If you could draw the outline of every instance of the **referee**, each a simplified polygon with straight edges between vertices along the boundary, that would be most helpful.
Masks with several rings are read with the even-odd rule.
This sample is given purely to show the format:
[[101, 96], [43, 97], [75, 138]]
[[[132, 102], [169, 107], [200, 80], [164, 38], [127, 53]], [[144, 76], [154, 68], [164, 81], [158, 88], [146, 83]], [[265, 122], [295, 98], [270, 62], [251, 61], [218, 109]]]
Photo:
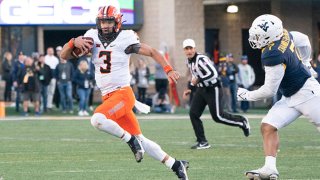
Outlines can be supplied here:
[[213, 64], [207, 56], [197, 53], [195, 48], [195, 44], [194, 40], [190, 39], [183, 40], [183, 46], [184, 52], [187, 57], [186, 63], [192, 75], [192, 79], [188, 89], [184, 91], [183, 96], [185, 98], [190, 94], [192, 86], [197, 86], [196, 91], [192, 100], [189, 114], [191, 121], [197, 140], [197, 144], [191, 147], [191, 149], [204, 149], [211, 148], [205, 136], [203, 124], [200, 118], [207, 104], [209, 107], [210, 113], [212, 117], [215, 122], [224, 124], [230, 126], [240, 127], [246, 137], [250, 135], [250, 127], [248, 119], [243, 116], [239, 115], [234, 115], [223, 111], [221, 100], [222, 92], [220, 84], [218, 80], [218, 74]]

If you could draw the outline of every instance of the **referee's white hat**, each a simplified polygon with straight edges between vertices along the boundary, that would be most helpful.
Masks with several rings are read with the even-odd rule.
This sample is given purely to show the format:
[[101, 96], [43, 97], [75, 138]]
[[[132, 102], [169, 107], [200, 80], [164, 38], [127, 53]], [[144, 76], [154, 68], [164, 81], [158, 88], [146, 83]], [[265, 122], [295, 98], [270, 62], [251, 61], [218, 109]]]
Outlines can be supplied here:
[[195, 41], [191, 39], [185, 39], [183, 42], [183, 48], [190, 47], [194, 48], [195, 46], [196, 48]]

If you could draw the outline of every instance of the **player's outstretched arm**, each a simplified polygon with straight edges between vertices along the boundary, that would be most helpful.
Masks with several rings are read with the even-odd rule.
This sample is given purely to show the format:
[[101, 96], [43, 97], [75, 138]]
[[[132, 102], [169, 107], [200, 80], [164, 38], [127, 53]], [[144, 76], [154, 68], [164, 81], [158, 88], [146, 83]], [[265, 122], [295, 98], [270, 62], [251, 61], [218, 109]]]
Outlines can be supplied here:
[[249, 91], [243, 88], [238, 88], [237, 95], [238, 102], [239, 101], [254, 101], [261, 100], [265, 98], [274, 97], [272, 96], [276, 95], [277, 91], [284, 76], [285, 71], [285, 67], [282, 63], [274, 66], [265, 66], [265, 83], [258, 89], [253, 91]]
[[75, 47], [80, 49], [83, 52], [89, 52], [91, 48], [92, 40], [82, 38], [84, 37], [82, 36], [78, 36], [80, 37], [70, 39], [63, 47], [62, 51], [61, 52], [60, 58], [68, 60], [68, 59], [72, 59], [75, 58], [72, 54], [72, 52]]
[[177, 83], [177, 81], [180, 77], [179, 73], [177, 71], [173, 70], [172, 66], [169, 63], [159, 51], [146, 44], [142, 43], [141, 42], [141, 46], [138, 52], [138, 54], [139, 54], [151, 57], [163, 67], [168, 76], [170, 83]]

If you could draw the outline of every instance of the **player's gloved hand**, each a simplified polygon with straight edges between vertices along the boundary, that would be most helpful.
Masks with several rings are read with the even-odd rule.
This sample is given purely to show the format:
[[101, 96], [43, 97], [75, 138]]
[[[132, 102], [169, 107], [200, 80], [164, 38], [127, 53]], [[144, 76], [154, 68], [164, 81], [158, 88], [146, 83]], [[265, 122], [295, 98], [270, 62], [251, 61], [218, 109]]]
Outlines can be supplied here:
[[240, 101], [246, 101], [248, 98], [248, 92], [250, 92], [246, 89], [242, 88], [238, 88], [237, 93], [237, 100]]
[[177, 81], [180, 77], [180, 75], [177, 71], [171, 70], [173, 71], [168, 72], [167, 77], [168, 75], [168, 79], [170, 84], [175, 83], [177, 83]]

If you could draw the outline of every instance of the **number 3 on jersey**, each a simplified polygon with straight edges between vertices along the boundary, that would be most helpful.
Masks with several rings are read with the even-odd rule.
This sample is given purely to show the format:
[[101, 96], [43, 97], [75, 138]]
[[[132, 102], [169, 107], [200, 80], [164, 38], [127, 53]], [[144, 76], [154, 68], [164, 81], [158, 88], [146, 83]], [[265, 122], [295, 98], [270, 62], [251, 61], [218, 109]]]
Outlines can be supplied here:
[[100, 72], [104, 74], [112, 72], [111, 71], [111, 51], [100, 51], [99, 54], [99, 58], [103, 57], [104, 55], [105, 57], [104, 61], [103, 59], [104, 64], [106, 64], [106, 68], [100, 67]]

